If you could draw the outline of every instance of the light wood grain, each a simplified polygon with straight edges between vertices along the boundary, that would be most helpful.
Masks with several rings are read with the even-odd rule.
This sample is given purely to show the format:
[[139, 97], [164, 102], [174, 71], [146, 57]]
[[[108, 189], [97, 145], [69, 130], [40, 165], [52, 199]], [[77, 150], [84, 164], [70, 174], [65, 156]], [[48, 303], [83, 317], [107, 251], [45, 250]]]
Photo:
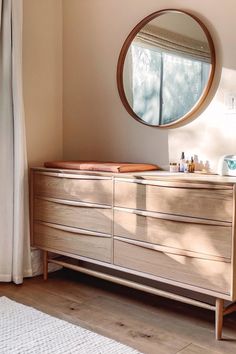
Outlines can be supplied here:
[[232, 230], [231, 223], [226, 224], [225, 222], [223, 226], [218, 225], [208, 224], [206, 220], [202, 220], [204, 224], [200, 224], [201, 220], [194, 221], [194, 218], [185, 218], [183, 222], [181, 218], [179, 222], [176, 216], [174, 220], [164, 219], [169, 216], [164, 214], [149, 213], [150, 216], [143, 215], [138, 211], [115, 209], [114, 212], [114, 235], [152, 243], [189, 251], [222, 257], [231, 258], [231, 250]]
[[45, 197], [40, 196], [36, 196], [37, 198], [38, 199], [45, 200], [47, 201], [56, 203], [61, 204], [73, 206], [92, 208], [109, 209], [111, 209], [111, 206], [102, 204], [95, 203], [91, 203], [78, 201], [74, 201], [62, 199]]
[[191, 174], [175, 173], [160, 173], [149, 175], [150, 176], [144, 174], [140, 175], [135, 178], [126, 175], [118, 178], [116, 174], [115, 178], [116, 182], [126, 182], [133, 183], [141, 185], [150, 185], [162, 187], [169, 187], [180, 188], [195, 189], [232, 190], [232, 184], [235, 183], [231, 178], [231, 183], [229, 183], [229, 178], [210, 175], [212, 176], [207, 176]]
[[223, 318], [224, 308], [224, 300], [222, 299], [218, 299], [217, 297], [216, 302], [215, 319], [215, 334], [216, 340], [220, 340], [222, 337]]
[[29, 181], [30, 185], [29, 192], [29, 207], [30, 225], [30, 241], [32, 244], [33, 240], [33, 222], [34, 218], [33, 214], [34, 204], [34, 173], [35, 173], [31, 168], [30, 171], [30, 177]]
[[106, 237], [96, 236], [85, 234], [79, 234], [72, 233], [65, 231], [60, 230], [36, 223], [34, 225], [34, 246], [41, 248], [49, 248], [56, 253], [61, 250], [61, 251], [70, 253], [72, 257], [74, 253], [74, 255], [79, 255], [90, 258], [106, 262], [111, 262], [111, 239]]
[[58, 224], [50, 223], [39, 221], [35, 221], [35, 223], [36, 223], [50, 227], [56, 229], [64, 231], [67, 231], [71, 233], [77, 233], [75, 234], [81, 233], [85, 235], [87, 234], [88, 235], [100, 237], [106, 237], [111, 238], [111, 235], [94, 231], [87, 230], [78, 228], [70, 227], [63, 225]]
[[232, 286], [231, 290], [232, 296], [232, 300], [235, 301], [236, 299], [236, 256], [236, 185], [234, 185], [233, 190], [233, 210], [232, 215], [233, 213], [233, 219], [232, 226], [233, 224], [232, 231], [232, 257], [231, 255], [232, 260], [231, 277], [231, 286]]
[[32, 167], [31, 170], [35, 173], [46, 176], [56, 177], [63, 178], [69, 178], [81, 180], [84, 179], [95, 180], [107, 180], [111, 179], [113, 174], [111, 173], [101, 172], [101, 173], [93, 171], [84, 171], [80, 170], [80, 171], [76, 170], [66, 169], [57, 169], [53, 168], [37, 167]]
[[87, 207], [68, 205], [52, 202], [36, 198], [34, 201], [34, 216], [35, 220], [43, 221], [51, 223], [59, 224], [67, 226], [80, 228], [103, 233], [107, 233], [111, 234], [112, 226], [112, 213], [111, 209], [98, 208], [92, 207], [94, 208]]
[[[228, 293], [224, 293], [213, 290], [202, 288], [201, 287], [177, 281], [171, 279], [153, 275], [154, 274], [144, 273], [141, 271], [134, 270], [129, 268], [116, 265], [91, 258], [87, 258], [80, 255], [73, 254], [64, 250], [57, 250], [56, 253], [62, 256], [71, 257], [76, 260], [88, 262], [92, 265], [96, 266], [100, 266], [104, 267], [104, 272], [108, 271], [116, 271], [123, 272], [124, 276], [128, 275], [132, 275], [147, 279], [164, 284], [168, 286], [168, 285], [180, 288], [189, 291], [200, 294], [209, 296], [214, 297], [219, 297], [225, 300], [231, 301], [231, 295]], [[47, 246], [42, 246], [41, 249], [50, 252], [55, 252], [55, 250]]]
[[112, 179], [100, 179], [87, 177], [82, 179], [73, 178], [73, 176], [69, 176], [72, 178], [67, 178], [59, 176], [57, 177], [45, 175], [38, 173], [34, 173], [34, 193], [41, 196], [54, 198], [96, 203], [102, 204], [111, 205], [112, 201]]
[[[139, 300], [141, 306], [138, 306], [138, 299], [132, 303], [132, 297], [127, 292], [127, 296], [122, 296], [118, 287], [116, 292], [108, 289], [106, 285], [102, 288], [86, 281], [84, 275], [77, 273], [81, 280], [77, 279], [77, 285], [68, 275], [68, 279], [63, 279], [63, 276], [49, 279], [45, 286], [38, 280], [33, 279], [31, 287], [28, 280], [24, 286], [16, 290], [12, 289], [9, 285], [4, 291], [4, 295], [14, 300], [35, 308], [51, 315], [72, 323], [123, 343], [127, 344], [143, 353], [156, 354], [156, 349], [158, 346], [158, 354], [172, 354], [177, 351], [186, 346], [190, 341], [172, 333], [170, 334], [167, 328], [163, 329], [155, 320], [155, 315], [158, 319], [158, 310], [150, 317], [148, 313], [151, 312], [148, 307], [142, 306], [142, 301]], [[106, 283], [100, 280], [103, 285]]]
[[[223, 226], [230, 227], [232, 226], [232, 222], [213, 220], [201, 218], [186, 216], [171, 214], [164, 213], [160, 212], [156, 212], [144, 210], [136, 209], [121, 207], [114, 207], [114, 210], [126, 212], [138, 215], [156, 218], [159, 219], [168, 220], [187, 223], [191, 223], [201, 225], [206, 225]], [[49, 200], [50, 198], [40, 198], [43, 199], [47, 199]], [[107, 206], [102, 206], [108, 208], [110, 208]], [[57, 199], [51, 199], [55, 201]], [[67, 204], [71, 204], [68, 201]], [[79, 202], [75, 202], [73, 203], [77, 203]]]
[[40, 277], [25, 279], [23, 285], [17, 286], [11, 283], [0, 283], [0, 294], [16, 301], [35, 308], [49, 314], [114, 339], [135, 348], [142, 353], [155, 354], [172, 354], [183, 351], [184, 354], [235, 354], [236, 318], [233, 314], [224, 319], [224, 341], [216, 341], [213, 334], [214, 328], [213, 312], [183, 304], [117, 285], [76, 272], [65, 270], [50, 273], [47, 283]]
[[[160, 175], [128, 174], [118, 178], [113, 174], [56, 171], [43, 169], [34, 169], [31, 175], [31, 232], [33, 235], [34, 245], [44, 250], [44, 278], [47, 272], [47, 252], [51, 251], [112, 269], [173, 285], [217, 297], [216, 308], [216, 337], [220, 340], [222, 325], [222, 299], [233, 299], [236, 295], [235, 274], [235, 187], [232, 179], [212, 177], [208, 179], [200, 177]], [[93, 273], [97, 276], [104, 277], [111, 281], [110, 275]], [[142, 285], [138, 284], [136, 288], [147, 291], [151, 289], [141, 289]], [[127, 285], [125, 281], [121, 280], [120, 284]], [[171, 298], [176, 296], [172, 293]]]
[[232, 302], [232, 303], [225, 307], [223, 313], [225, 315], [232, 314], [230, 313], [236, 312], [236, 303], [234, 302]]
[[223, 354], [217, 350], [217, 351], [209, 349], [210, 348], [203, 347], [199, 345], [193, 344], [192, 343], [183, 349], [177, 352], [177, 354]]
[[219, 256], [211, 255], [203, 253], [195, 252], [179, 248], [172, 247], [160, 245], [142, 241], [115, 236], [115, 240], [119, 240], [119, 241], [127, 243], [144, 248], [157, 251], [168, 254], [178, 255], [185, 256], [193, 258], [210, 260], [215, 261], [227, 263], [231, 263], [230, 259]]
[[146, 185], [126, 182], [116, 181], [115, 184], [115, 206], [136, 209], [146, 210], [179, 215], [201, 218], [232, 222], [233, 200], [233, 194], [232, 190], [197, 189], [155, 186], [147, 184]]
[[114, 241], [114, 263], [119, 266], [125, 267], [145, 273], [153, 274], [157, 276], [174, 280], [178, 282], [194, 285], [203, 289], [204, 288], [225, 293], [230, 293], [230, 263], [226, 263], [189, 257], [160, 252], [143, 247], [127, 243], [127, 239], [123, 239], [123, 241], [117, 240]]
[[200, 188], [202, 184], [204, 189], [204, 187], [215, 189], [232, 189], [234, 184], [236, 184], [236, 177], [228, 176], [220, 176], [215, 174], [193, 173], [171, 173], [168, 171], [151, 171], [143, 172], [121, 173], [102, 172], [96, 171], [83, 171], [63, 169], [57, 169], [41, 167], [31, 167], [33, 171], [41, 174], [69, 178], [75, 176], [75, 178], [81, 179], [85, 177], [100, 179], [107, 179], [114, 178], [118, 180], [133, 181], [138, 182], [157, 183], [161, 182], [166, 183], [171, 183], [172, 186], [177, 186], [183, 183], [190, 186], [194, 185], [198, 188]]
[[48, 278], [48, 251], [43, 251], [43, 276], [44, 280], [47, 280]]
[[81, 272], [85, 274], [95, 276], [98, 278], [106, 280], [138, 290], [140, 290], [152, 294], [157, 295], [191, 305], [214, 311], [215, 311], [215, 306], [202, 302], [172, 293], [167, 291], [159, 290], [153, 287], [145, 285], [132, 281], [121, 278], [120, 277], [107, 274], [93, 270], [82, 267], [73, 263], [68, 260], [54, 259], [50, 259], [49, 262], [55, 264], [74, 270]]

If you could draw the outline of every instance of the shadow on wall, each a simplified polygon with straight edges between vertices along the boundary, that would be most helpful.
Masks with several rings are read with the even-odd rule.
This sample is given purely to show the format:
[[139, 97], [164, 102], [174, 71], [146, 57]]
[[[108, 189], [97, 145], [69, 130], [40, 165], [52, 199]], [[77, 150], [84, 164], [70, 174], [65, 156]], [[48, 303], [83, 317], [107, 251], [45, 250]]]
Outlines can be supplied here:
[[184, 150], [187, 156], [198, 155], [199, 160], [208, 161], [214, 173], [216, 171], [219, 158], [224, 154], [236, 154], [236, 141], [235, 137], [236, 127], [236, 114], [229, 114], [225, 105], [225, 96], [229, 93], [236, 93], [236, 70], [232, 70], [223, 68], [220, 82], [218, 90], [214, 98], [205, 111], [195, 120], [185, 126], [169, 131], [169, 145], [170, 161], [178, 161], [181, 153]]
[[219, 159], [224, 154], [236, 154], [236, 141], [235, 137], [236, 125], [236, 114], [230, 114], [226, 111], [225, 102], [225, 96], [230, 93], [236, 95], [236, 67], [234, 51], [232, 46], [235, 42], [235, 40], [231, 25], [232, 21], [232, 2], [227, 0], [224, 12], [224, 16], [227, 20], [229, 25], [225, 27], [225, 20], [218, 21], [214, 18], [215, 26], [205, 18], [204, 21], [211, 33], [213, 38], [216, 51], [216, 70], [213, 85], [206, 102], [191, 122], [181, 127], [169, 131], [169, 137], [168, 141], [169, 149], [169, 159], [174, 162], [179, 160], [182, 151], [184, 151], [187, 157], [198, 155], [199, 160], [208, 161], [212, 171], [216, 172]]

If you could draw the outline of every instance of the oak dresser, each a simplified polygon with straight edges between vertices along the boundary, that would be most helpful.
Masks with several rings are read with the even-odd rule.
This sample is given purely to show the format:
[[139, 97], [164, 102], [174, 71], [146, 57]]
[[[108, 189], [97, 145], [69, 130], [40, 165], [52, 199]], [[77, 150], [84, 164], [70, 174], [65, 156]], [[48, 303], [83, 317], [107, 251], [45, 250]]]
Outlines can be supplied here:
[[[48, 262], [54, 263], [124, 285], [215, 311], [215, 324], [216, 338], [221, 339], [223, 316], [235, 310], [236, 290], [235, 263], [235, 190], [236, 178], [190, 174], [172, 174], [165, 172], [156, 172], [125, 174], [100, 173], [40, 168], [31, 168], [31, 229], [32, 245], [44, 251], [44, 278], [47, 279]], [[214, 305], [190, 297], [159, 289], [155, 282], [169, 285], [210, 296], [214, 299]], [[147, 285], [141, 281], [131, 280], [126, 275], [136, 276], [140, 279], [148, 279], [153, 281], [154, 285]], [[102, 267], [103, 271], [83, 266], [84, 262]], [[48, 257], [48, 252], [55, 253], [63, 257], [53, 258]], [[119, 271], [121, 275], [111, 274], [111, 270]], [[225, 300], [230, 301], [230, 305], [225, 306]]]

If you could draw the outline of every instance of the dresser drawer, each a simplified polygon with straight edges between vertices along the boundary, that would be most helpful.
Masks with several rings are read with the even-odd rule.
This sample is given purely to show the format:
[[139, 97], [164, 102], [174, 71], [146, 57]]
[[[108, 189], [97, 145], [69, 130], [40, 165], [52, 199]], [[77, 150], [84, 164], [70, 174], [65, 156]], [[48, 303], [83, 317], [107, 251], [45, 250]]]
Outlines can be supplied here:
[[120, 207], [144, 210], [187, 216], [232, 222], [233, 200], [233, 193], [232, 189], [215, 189], [204, 188], [204, 185], [200, 188], [167, 187], [159, 185], [145, 184], [137, 182], [115, 181], [115, 206]]
[[182, 217], [166, 214], [150, 212], [144, 212], [136, 210], [126, 209], [128, 210], [116, 209], [114, 211], [114, 235], [155, 244], [163, 245], [169, 247], [207, 254], [222, 257], [231, 258], [232, 223], [224, 222], [211, 222], [210, 220], [191, 218]]
[[44, 248], [49, 249], [55, 251], [60, 251], [74, 255], [77, 255], [94, 259], [106, 262], [111, 262], [111, 237], [97, 236], [80, 233], [75, 233], [62, 230], [37, 223], [34, 223], [34, 236], [33, 243], [35, 247]]
[[86, 176], [82, 175], [77, 176], [68, 178], [62, 177], [56, 177], [42, 174], [38, 173], [34, 173], [34, 193], [36, 196], [49, 197], [53, 198], [71, 200], [94, 203], [110, 205], [112, 204], [112, 179], [105, 177]]
[[116, 239], [114, 242], [114, 264], [123, 267], [143, 273], [147, 273], [156, 277], [163, 278], [201, 288], [226, 294], [230, 293], [230, 285], [231, 263], [216, 261], [195, 257], [184, 256], [166, 251], [160, 251], [153, 249], [149, 249], [146, 244], [139, 243], [139, 245], [130, 243], [135, 241]]
[[112, 211], [110, 207], [105, 208], [101, 206], [94, 207], [96, 206], [71, 205], [35, 198], [34, 203], [34, 219], [41, 221], [58, 224], [94, 231], [111, 234], [112, 228]]

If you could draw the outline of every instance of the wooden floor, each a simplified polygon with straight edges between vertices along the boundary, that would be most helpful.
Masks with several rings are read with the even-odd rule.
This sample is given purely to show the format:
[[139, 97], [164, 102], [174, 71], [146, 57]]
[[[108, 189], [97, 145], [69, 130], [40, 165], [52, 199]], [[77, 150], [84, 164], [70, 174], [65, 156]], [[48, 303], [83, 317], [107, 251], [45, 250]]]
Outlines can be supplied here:
[[223, 340], [218, 342], [214, 338], [214, 313], [212, 312], [158, 297], [146, 294], [67, 270], [61, 270], [49, 275], [49, 281], [44, 282], [41, 277], [25, 280], [23, 285], [6, 284], [0, 283], [0, 296], [6, 296], [21, 303], [32, 306], [54, 316], [82, 326], [133, 347], [146, 354], [167, 354], [172, 353], [191, 354], [236, 353], [236, 314], [228, 315], [224, 320]]

